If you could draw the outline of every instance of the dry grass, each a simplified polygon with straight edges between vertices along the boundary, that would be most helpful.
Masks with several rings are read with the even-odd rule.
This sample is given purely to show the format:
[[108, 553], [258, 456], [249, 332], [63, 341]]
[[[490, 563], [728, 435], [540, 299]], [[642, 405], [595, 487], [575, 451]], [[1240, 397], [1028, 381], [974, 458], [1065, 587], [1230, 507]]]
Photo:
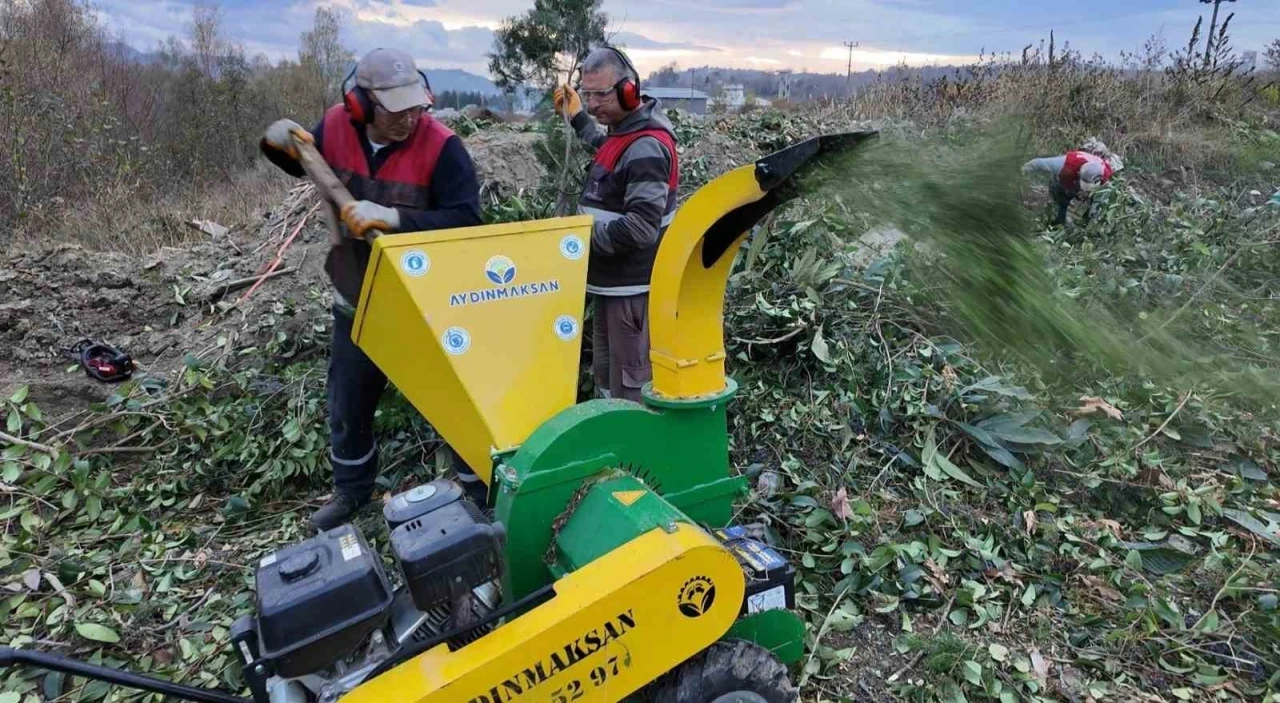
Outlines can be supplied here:
[[98, 196], [83, 202], [54, 201], [31, 218], [29, 224], [13, 232], [13, 247], [18, 250], [35, 248], [52, 243], [74, 243], [90, 249], [116, 251], [139, 255], [151, 253], [165, 246], [178, 246], [209, 237], [187, 223], [193, 220], [211, 220], [228, 227], [239, 227], [251, 224], [282, 199], [289, 186], [296, 183], [263, 160], [253, 166], [225, 180], [183, 186], [168, 194], [142, 194], [137, 187], [117, 186], [106, 188]]

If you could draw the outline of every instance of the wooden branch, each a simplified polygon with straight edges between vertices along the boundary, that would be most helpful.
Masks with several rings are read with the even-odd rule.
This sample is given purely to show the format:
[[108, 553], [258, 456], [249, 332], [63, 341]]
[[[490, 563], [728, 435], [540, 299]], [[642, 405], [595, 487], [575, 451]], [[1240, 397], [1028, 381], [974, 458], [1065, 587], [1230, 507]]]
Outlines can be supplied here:
[[260, 276], [258, 275], [232, 280], [225, 283], [206, 295], [206, 301], [210, 301], [218, 299], [229, 293], [251, 285], [261, 280], [264, 280], [278, 276], [294, 273], [298, 271], [298, 267], [288, 267], [269, 272]]
[[35, 442], [21, 439], [8, 434], [4, 432], [0, 432], [0, 440], [15, 445], [28, 447], [47, 454], [51, 456], [56, 456], [58, 452], [55, 448]]

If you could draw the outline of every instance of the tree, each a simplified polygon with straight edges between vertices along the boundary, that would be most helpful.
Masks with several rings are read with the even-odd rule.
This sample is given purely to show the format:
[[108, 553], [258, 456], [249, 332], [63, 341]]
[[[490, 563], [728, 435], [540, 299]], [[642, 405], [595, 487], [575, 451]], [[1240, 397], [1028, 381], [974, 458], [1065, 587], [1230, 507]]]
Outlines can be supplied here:
[[600, 9], [602, 0], [535, 0], [534, 7], [521, 16], [506, 18], [495, 34], [493, 49], [488, 55], [490, 72], [499, 88], [509, 92], [522, 85], [531, 84], [549, 90], [559, 83], [563, 74], [572, 74], [592, 47], [604, 42], [607, 17]]
[[1280, 39], [1274, 39], [1264, 50], [1264, 54], [1268, 68], [1276, 72], [1280, 72]]
[[201, 1], [192, 8], [192, 21], [188, 29], [192, 45], [192, 52], [198, 68], [202, 74], [208, 77], [215, 77], [217, 70], [218, 59], [225, 50], [225, 43], [222, 37], [222, 14], [220, 8], [215, 4]]
[[676, 63], [672, 62], [664, 66], [650, 75], [646, 81], [649, 85], [666, 87], [678, 85], [680, 77], [679, 73], [679, 69]]
[[318, 6], [315, 12], [312, 29], [300, 34], [299, 64], [308, 85], [310, 96], [315, 102], [317, 111], [323, 111], [341, 91], [340, 85], [354, 58], [354, 53], [341, 44], [341, 31], [342, 17], [337, 10]]

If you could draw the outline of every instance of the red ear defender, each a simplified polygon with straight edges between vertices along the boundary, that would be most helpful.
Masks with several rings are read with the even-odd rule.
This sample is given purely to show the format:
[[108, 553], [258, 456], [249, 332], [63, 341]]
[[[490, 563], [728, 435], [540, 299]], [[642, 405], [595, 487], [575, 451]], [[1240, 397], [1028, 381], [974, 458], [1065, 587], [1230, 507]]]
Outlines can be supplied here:
[[626, 55], [616, 47], [606, 44], [603, 46], [618, 56], [632, 75], [636, 76], [635, 81], [626, 76], [615, 85], [615, 92], [620, 105], [627, 110], [633, 110], [641, 106], [642, 102], [638, 78], [639, 73]]
[[636, 83], [629, 79], [624, 79], [617, 84], [617, 95], [620, 105], [627, 110], [633, 110], [640, 106], [641, 100], [638, 87]]
[[359, 123], [367, 123], [367, 114], [362, 103], [361, 96], [357, 94], [358, 88], [344, 93], [344, 103], [347, 110], [351, 115], [353, 120]]
[[363, 124], [368, 124], [372, 122], [374, 117], [374, 111], [372, 103], [366, 90], [352, 82], [357, 67], [354, 66], [343, 80], [342, 85], [344, 89], [348, 83], [352, 83], [352, 88], [343, 92], [343, 101], [346, 108], [356, 122]]

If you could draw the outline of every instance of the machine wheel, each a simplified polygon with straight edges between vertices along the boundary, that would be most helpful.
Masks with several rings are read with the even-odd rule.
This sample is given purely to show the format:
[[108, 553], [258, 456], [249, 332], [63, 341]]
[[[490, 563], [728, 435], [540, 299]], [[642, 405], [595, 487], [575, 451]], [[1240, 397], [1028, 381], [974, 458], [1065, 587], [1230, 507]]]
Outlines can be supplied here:
[[787, 668], [767, 650], [754, 643], [740, 640], [730, 640], [715, 643], [655, 682], [646, 698], [653, 703], [792, 703], [798, 699], [798, 691], [790, 681]]

